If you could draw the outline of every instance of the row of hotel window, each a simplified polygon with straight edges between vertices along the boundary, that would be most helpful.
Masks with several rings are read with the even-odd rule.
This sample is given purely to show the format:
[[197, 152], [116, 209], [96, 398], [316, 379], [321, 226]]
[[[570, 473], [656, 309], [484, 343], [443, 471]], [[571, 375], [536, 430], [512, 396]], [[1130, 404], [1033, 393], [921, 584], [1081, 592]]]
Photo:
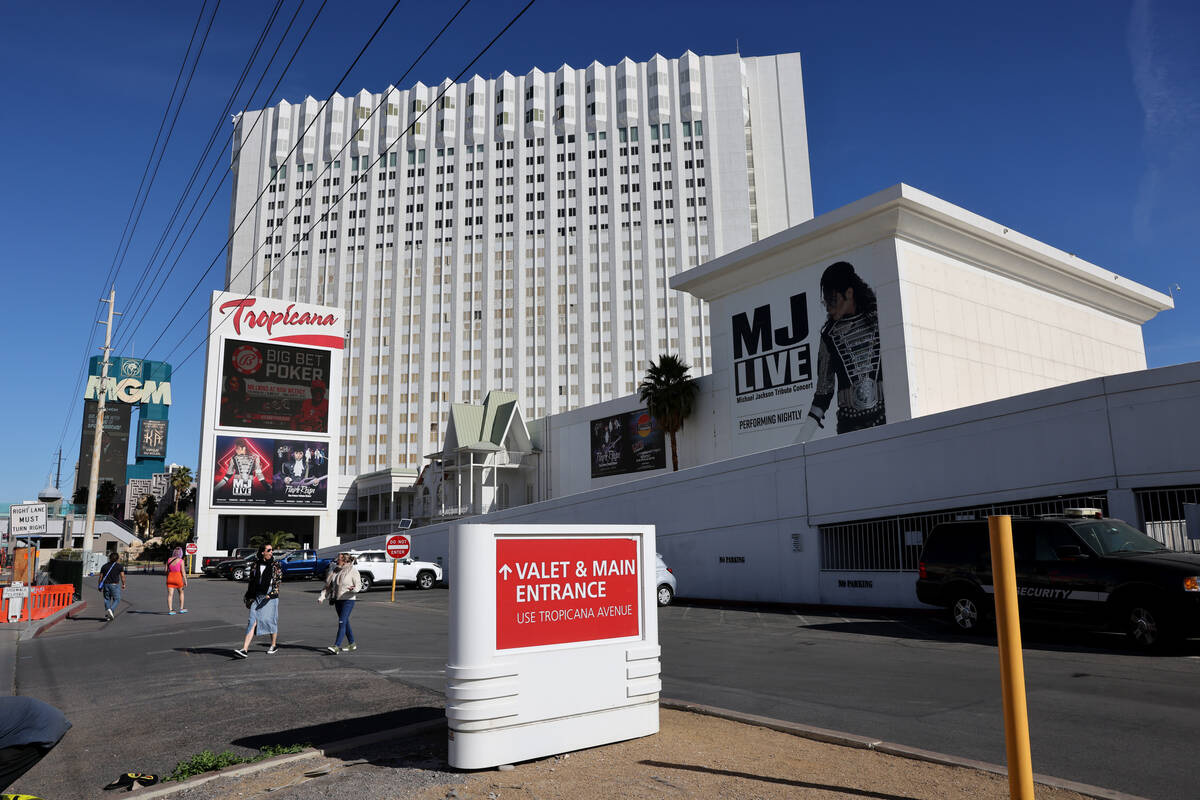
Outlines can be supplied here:
[[[396, 167], [398, 158], [395, 151], [375, 156], [351, 156], [347, 162], [352, 172], [368, 170], [376, 164]], [[682, 122], [683, 136], [695, 141], [685, 141], [683, 147], [687, 150], [703, 148], [703, 122]], [[665, 141], [671, 139], [670, 124], [648, 125], [649, 141], [664, 140], [664, 153], [669, 151], [669, 146]], [[407, 163], [412, 166], [426, 164], [426, 148], [407, 149]], [[639, 142], [639, 128], [617, 128], [619, 143]], [[298, 154], [295, 165], [298, 172], [314, 172], [315, 163], [305, 161], [303, 154]], [[285, 180], [287, 176], [288, 164], [272, 167], [270, 181]], [[436, 148], [436, 155], [440, 159], [455, 157], [455, 147]], [[556, 144], [576, 144], [575, 133], [556, 136]], [[607, 141], [607, 135], [605, 131], [589, 132], [587, 141]], [[525, 147], [544, 147], [544, 137], [525, 139]], [[467, 153], [484, 153], [485, 144], [462, 145]], [[514, 141], [494, 142], [494, 149], [498, 151], [514, 149]], [[338, 170], [342, 168], [342, 159], [334, 159], [331, 169]], [[589, 158], [597, 158], [597, 150], [587, 152]], [[607, 150], [600, 150], [599, 158], [607, 158]], [[322, 171], [330, 168], [330, 164], [325, 161]], [[622, 149], [620, 155], [629, 155], [626, 149]], [[652, 149], [653, 154], [659, 149]], [[632, 154], [637, 155], [636, 149]]]

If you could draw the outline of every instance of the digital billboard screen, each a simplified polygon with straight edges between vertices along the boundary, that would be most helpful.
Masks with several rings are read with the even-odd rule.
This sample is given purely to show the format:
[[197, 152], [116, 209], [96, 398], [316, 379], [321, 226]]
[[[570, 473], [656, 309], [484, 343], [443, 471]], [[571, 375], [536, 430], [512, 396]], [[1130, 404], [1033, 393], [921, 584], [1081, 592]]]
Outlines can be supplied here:
[[641, 409], [591, 421], [591, 478], [597, 478], [660, 469], [666, 467], [664, 435], [657, 421], [645, 409]]
[[165, 458], [168, 421], [162, 420], [140, 419], [139, 424], [136, 453], [138, 458]]
[[331, 372], [331, 351], [316, 349], [230, 339], [225, 341], [221, 365], [221, 392], [218, 422], [219, 426], [319, 433], [328, 433], [328, 389]]
[[[125, 487], [131, 420], [131, 406], [126, 403], [106, 403], [99, 466], [99, 483], [108, 481], [121, 488]], [[84, 414], [78, 464], [78, 486], [85, 486], [89, 483], [98, 408], [98, 402], [94, 400], [84, 400]]]
[[217, 506], [284, 507], [325, 507], [327, 503], [328, 444], [303, 440], [224, 436], [217, 436], [216, 441], [216, 458], [212, 484], [212, 505]]

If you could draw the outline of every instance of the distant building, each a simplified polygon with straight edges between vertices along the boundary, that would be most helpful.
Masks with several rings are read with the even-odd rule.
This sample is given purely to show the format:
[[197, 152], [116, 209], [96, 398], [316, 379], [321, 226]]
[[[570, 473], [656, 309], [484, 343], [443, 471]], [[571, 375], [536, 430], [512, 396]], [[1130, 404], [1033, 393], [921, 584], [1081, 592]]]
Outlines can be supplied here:
[[352, 509], [360, 489], [352, 479], [387, 475], [388, 492], [412, 485], [426, 453], [442, 445], [455, 403], [478, 404], [493, 389], [511, 392], [524, 410], [541, 417], [633, 393], [649, 361], [664, 352], [680, 353], [700, 374], [711, 370], [707, 307], [699, 298], [669, 289], [671, 276], [813, 217], [800, 56], [698, 56], [689, 52], [676, 59], [662, 58], [512, 75], [332, 98], [326, 105], [314, 98], [241, 114], [235, 121], [234, 181], [227, 289], [282, 299], [342, 306], [347, 316], [347, 362], [338, 464]]

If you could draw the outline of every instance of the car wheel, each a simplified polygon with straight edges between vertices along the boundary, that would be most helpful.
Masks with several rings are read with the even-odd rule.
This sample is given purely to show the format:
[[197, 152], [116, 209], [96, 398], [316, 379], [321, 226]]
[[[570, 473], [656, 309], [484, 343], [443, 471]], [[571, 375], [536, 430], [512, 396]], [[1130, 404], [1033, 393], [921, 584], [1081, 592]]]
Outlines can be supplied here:
[[359, 592], [368, 592], [372, 587], [374, 582], [372, 576], [367, 574], [360, 574], [360, 585]]
[[657, 592], [657, 602], [659, 606], [669, 606], [673, 599], [673, 592], [669, 585], [663, 584], [658, 587]]
[[1151, 651], [1160, 649], [1168, 645], [1173, 639], [1173, 629], [1164, 610], [1159, 603], [1151, 600], [1136, 600], [1128, 605], [1123, 616], [1124, 631], [1132, 643], [1140, 650]]
[[242, 568], [238, 568], [232, 572], [232, 578], [236, 581], [240, 581], [246, 578], [246, 571]]
[[965, 589], [952, 593], [949, 608], [950, 620], [955, 630], [961, 633], [978, 633], [983, 622], [981, 605], [978, 594], [972, 591]]
[[435, 583], [435, 578], [433, 573], [428, 571], [421, 571], [417, 577], [417, 585], [419, 589], [426, 590], [431, 589]]

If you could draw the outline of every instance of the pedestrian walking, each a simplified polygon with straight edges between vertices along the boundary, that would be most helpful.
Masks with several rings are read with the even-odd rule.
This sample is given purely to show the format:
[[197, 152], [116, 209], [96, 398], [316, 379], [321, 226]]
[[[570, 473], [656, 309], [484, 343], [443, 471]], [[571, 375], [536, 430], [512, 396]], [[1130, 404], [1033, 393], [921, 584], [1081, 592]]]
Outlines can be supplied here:
[[168, 615], [177, 615], [173, 608], [174, 591], [178, 591], [180, 609], [178, 613], [187, 613], [184, 597], [184, 590], [187, 584], [187, 579], [184, 566], [183, 550], [176, 547], [166, 563], [167, 576], [166, 580], [168, 600]]
[[122, 593], [126, 586], [126, 579], [124, 567], [120, 562], [118, 553], [114, 551], [109, 553], [109, 560], [107, 564], [101, 571], [99, 587], [103, 597], [105, 608], [105, 621], [113, 621]]
[[247, 658], [249, 645], [255, 635], [271, 634], [271, 642], [267, 654], [275, 654], [277, 650], [279, 586], [282, 580], [282, 569], [273, 558], [273, 547], [269, 544], [260, 545], [255, 561], [250, 569], [244, 600], [249, 611], [249, 615], [245, 637], [242, 648], [235, 650], [234, 655], [239, 658]]
[[[343, 553], [339, 555], [336, 563], [327, 573], [324, 588], [318, 597], [318, 602], [324, 602], [328, 599], [334, 607], [338, 616], [338, 626], [334, 644], [325, 649], [332, 654], [353, 651], [357, 649], [350, 623], [350, 616], [354, 608], [361, 581], [360, 575], [356, 567], [356, 558], [352, 555]], [[343, 637], [348, 645], [342, 647]]]

